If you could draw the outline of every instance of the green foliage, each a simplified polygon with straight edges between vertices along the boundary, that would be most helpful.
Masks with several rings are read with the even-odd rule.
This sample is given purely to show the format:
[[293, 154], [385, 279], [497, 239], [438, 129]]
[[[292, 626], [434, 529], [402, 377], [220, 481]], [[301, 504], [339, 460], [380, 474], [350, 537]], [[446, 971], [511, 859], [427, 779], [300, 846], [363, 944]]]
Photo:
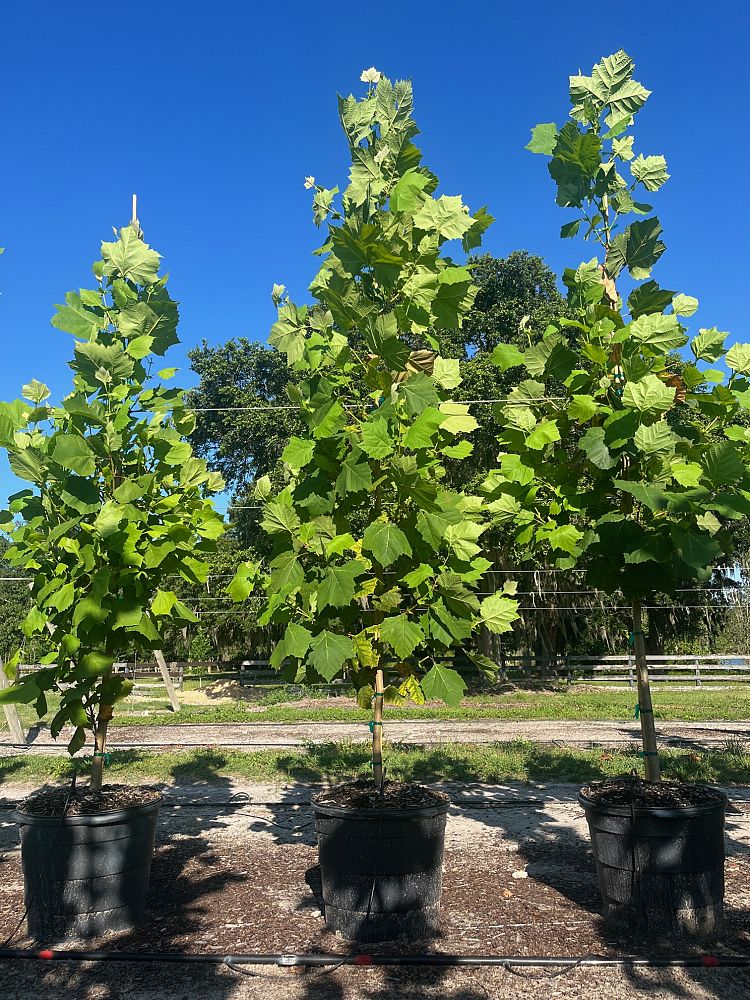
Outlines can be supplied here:
[[[128, 693], [128, 683], [110, 671], [114, 662], [129, 650], [144, 654], [164, 644], [164, 631], [175, 623], [196, 622], [195, 614], [173, 593], [171, 578], [202, 585], [207, 573], [206, 555], [214, 550], [224, 527], [208, 496], [224, 488], [221, 476], [208, 470], [184, 439], [194, 429], [194, 417], [186, 410], [182, 392], [150, 378], [151, 362], [177, 341], [177, 305], [167, 294], [165, 278], [158, 278], [159, 255], [145, 244], [136, 221], [113, 242], [102, 244], [102, 259], [93, 266], [98, 288], [69, 293], [52, 320], [54, 326], [75, 336], [72, 362], [73, 390], [56, 407], [48, 402], [49, 390], [35, 379], [23, 387], [24, 399], [0, 404], [0, 439], [15, 474], [32, 485], [11, 497], [8, 510], [0, 513], [0, 526], [13, 540], [4, 558], [20, 574], [31, 578], [32, 607], [22, 623], [23, 632], [30, 642], [45, 636], [50, 651], [42, 658], [43, 667], [4, 692], [4, 699], [35, 703], [39, 716], [47, 714], [46, 692], [62, 691], [61, 707], [50, 724], [54, 736], [68, 723], [76, 727], [69, 751], [82, 747], [86, 728], [96, 732], [109, 721], [113, 705]], [[11, 675], [20, 658], [20, 649], [7, 665]]]
[[[269, 342], [285, 355], [292, 374], [288, 397], [299, 406], [304, 430], [285, 448], [275, 488], [265, 497], [262, 524], [273, 545], [263, 621], [286, 628], [272, 658], [290, 681], [312, 683], [349, 673], [356, 690], [368, 690], [376, 668], [391, 660], [401, 677], [398, 696], [422, 699], [427, 692], [454, 702], [465, 686], [456, 671], [443, 665], [447, 651], [468, 639], [481, 620], [499, 631], [509, 628], [518, 607], [509, 595], [499, 595], [483, 620], [476, 591], [487, 564], [476, 542], [485, 529], [481, 499], [446, 485], [445, 455], [458, 463], [470, 451], [456, 446], [477, 426], [467, 407], [451, 401], [447, 394], [461, 380], [457, 364], [442, 356], [434, 327], [460, 329], [477, 295], [470, 270], [444, 257], [444, 243], [460, 238], [466, 250], [475, 247], [491, 219], [483, 210], [472, 215], [459, 197], [433, 196], [438, 184], [411, 140], [418, 133], [411, 115], [411, 84], [380, 79], [363, 100], [341, 99], [340, 114], [351, 152], [350, 184], [341, 195], [315, 186], [315, 223], [328, 222], [321, 269], [311, 285], [316, 304], [298, 307], [287, 298], [279, 300], [279, 315]], [[235, 580], [231, 592], [241, 599]]]
[[[530, 147], [550, 147], [560, 204], [577, 206], [605, 253], [602, 263], [595, 259], [566, 272], [570, 303], [577, 308], [576, 318], [551, 325], [535, 354], [527, 351], [522, 364], [536, 382], [529, 383], [529, 403], [520, 422], [517, 406], [501, 407], [500, 464], [484, 483], [491, 509], [530, 559], [549, 558], [561, 569], [582, 562], [591, 585], [610, 593], [618, 590], [635, 601], [653, 590], [672, 595], [679, 585], [709, 580], [716, 562], [728, 558], [733, 546], [733, 524], [750, 513], [750, 436], [745, 413], [750, 407], [750, 345], [737, 344], [725, 352], [725, 334], [704, 330], [691, 340], [680, 320], [696, 308], [696, 300], [663, 290], [651, 279], [630, 293], [627, 315], [614, 282], [625, 265], [635, 279], [646, 279], [663, 248], [657, 218], [635, 222], [613, 236], [620, 216], [637, 210], [631, 192], [640, 184], [653, 192], [667, 177], [662, 157], [631, 158], [632, 136], [625, 134], [649, 92], [632, 80], [633, 63], [622, 51], [595, 66], [591, 77], [571, 77], [571, 120], [559, 131], [553, 147], [537, 129]], [[556, 360], [564, 330], [576, 332], [563, 373]], [[671, 351], [690, 346], [696, 364], [677, 361]], [[534, 403], [532, 396], [550, 396], [552, 382], [562, 383], [561, 398]], [[697, 362], [724, 363], [731, 373], [700, 368]], [[618, 171], [629, 161], [633, 180], [627, 182]]]

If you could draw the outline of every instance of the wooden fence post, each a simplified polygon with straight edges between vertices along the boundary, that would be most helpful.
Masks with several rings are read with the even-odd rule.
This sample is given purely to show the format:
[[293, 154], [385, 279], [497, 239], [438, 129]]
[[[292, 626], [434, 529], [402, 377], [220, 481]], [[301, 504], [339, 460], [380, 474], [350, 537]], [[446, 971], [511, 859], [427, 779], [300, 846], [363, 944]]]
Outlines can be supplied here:
[[162, 679], [165, 685], [170, 702], [173, 711], [178, 712], [181, 706], [162, 651], [155, 649], [154, 653]]
[[[7, 703], [3, 705], [6, 721], [13, 740], [15, 744], [25, 744], [24, 734], [16, 704]], [[2, 660], [0, 658], [0, 689], [9, 686], [9, 681], [4, 672]]]

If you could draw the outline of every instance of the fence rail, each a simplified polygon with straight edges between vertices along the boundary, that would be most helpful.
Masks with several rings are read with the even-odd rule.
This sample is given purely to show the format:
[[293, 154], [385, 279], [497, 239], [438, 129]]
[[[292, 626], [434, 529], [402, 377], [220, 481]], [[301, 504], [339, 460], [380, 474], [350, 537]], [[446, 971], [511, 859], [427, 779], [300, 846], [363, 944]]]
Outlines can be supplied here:
[[[553, 680], [570, 683], [637, 686], [635, 655], [583, 655], [568, 657], [501, 654], [498, 663], [500, 677], [509, 681], [542, 682]], [[648, 656], [649, 675], [652, 682], [690, 684], [700, 687], [705, 684], [750, 682], [750, 656], [739, 654], [685, 654]], [[168, 661], [168, 672], [176, 688], [183, 689], [185, 680], [197, 676], [210, 683], [211, 677], [236, 678], [242, 685], [262, 687], [280, 683], [279, 675], [266, 658], [225, 661]], [[137, 692], [164, 688], [157, 662], [115, 663], [115, 669], [133, 679]], [[461, 667], [465, 675], [477, 672], [467, 660]], [[39, 665], [25, 665], [19, 668], [19, 674], [39, 669]], [[336, 689], [346, 682], [338, 681], [323, 687]]]

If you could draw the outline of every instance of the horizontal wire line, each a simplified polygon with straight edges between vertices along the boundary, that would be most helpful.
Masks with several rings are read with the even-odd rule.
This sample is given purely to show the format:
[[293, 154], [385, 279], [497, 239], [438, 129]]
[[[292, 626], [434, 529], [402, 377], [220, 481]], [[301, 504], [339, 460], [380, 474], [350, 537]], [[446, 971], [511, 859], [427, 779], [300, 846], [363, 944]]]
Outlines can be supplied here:
[[[195, 413], [264, 412], [278, 410], [288, 411], [301, 409], [301, 404], [264, 404], [260, 405], [217, 407], [183, 407], [187, 411]], [[544, 396], [526, 400], [522, 400], [505, 397], [483, 399], [463, 400], [455, 399], [440, 401], [464, 405], [485, 405], [500, 404], [526, 406], [544, 402], [565, 402], [568, 397], [552, 397]], [[354, 405], [375, 403], [371, 400], [345, 400], [347, 405]]]

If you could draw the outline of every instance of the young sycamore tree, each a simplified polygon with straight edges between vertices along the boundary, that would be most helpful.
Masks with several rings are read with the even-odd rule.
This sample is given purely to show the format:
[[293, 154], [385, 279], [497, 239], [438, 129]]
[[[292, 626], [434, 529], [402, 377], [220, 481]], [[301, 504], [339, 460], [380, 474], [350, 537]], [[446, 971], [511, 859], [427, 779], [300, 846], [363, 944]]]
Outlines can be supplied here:
[[[153, 362], [177, 341], [178, 309], [166, 290], [166, 277], [158, 277], [160, 256], [144, 242], [136, 219], [110, 243], [102, 243], [102, 259], [93, 265], [97, 289], [69, 293], [51, 323], [76, 337], [72, 362], [73, 390], [58, 407], [49, 404], [50, 390], [35, 379], [23, 387], [23, 399], [0, 404], [0, 445], [7, 450], [12, 472], [33, 486], [10, 497], [9, 510], [0, 513], [0, 526], [13, 540], [4, 558], [30, 578], [32, 607], [22, 626], [27, 638], [49, 631], [51, 648], [38, 671], [27, 673], [0, 694], [2, 701], [33, 703], [40, 718], [48, 713], [48, 693], [59, 692], [61, 704], [50, 725], [55, 738], [67, 723], [75, 727], [67, 749], [73, 754], [84, 746], [88, 730], [94, 741], [91, 789], [101, 789], [108, 727], [116, 703], [126, 696], [133, 684], [111, 670], [115, 661], [133, 651], [142, 655], [162, 646], [162, 627], [174, 621], [197, 621], [195, 614], [170, 590], [169, 579], [178, 576], [191, 583], [204, 582], [209, 569], [203, 554], [212, 551], [224, 527], [208, 496], [223, 489], [223, 479], [195, 457], [184, 437], [194, 429], [194, 416], [184, 408], [182, 391], [162, 386], [176, 371], [165, 368], [152, 377]], [[22, 654], [19, 649], [5, 667], [13, 680]]]
[[[364, 99], [339, 98], [339, 112], [351, 154], [350, 182], [342, 196], [308, 178], [305, 185], [314, 191], [314, 222], [327, 226], [320, 271], [310, 287], [317, 303], [298, 307], [275, 288], [280, 314], [269, 341], [286, 355], [290, 369], [305, 376], [288, 390], [302, 417], [306, 433], [291, 438], [282, 455], [283, 488], [274, 492], [267, 476], [258, 481], [256, 493], [264, 503], [262, 526], [274, 542], [262, 621], [284, 629], [270, 661], [292, 681], [329, 682], [346, 672], [364, 706], [374, 697], [373, 763], [375, 783], [381, 783], [382, 701], [440, 699], [457, 704], [467, 685], [445, 660], [453, 646], [465, 646], [480, 622], [497, 632], [509, 631], [517, 611], [512, 587], [480, 601], [479, 582], [490, 564], [481, 554], [483, 500], [445, 485], [445, 461], [459, 462], [473, 451], [466, 437], [477, 425], [467, 405], [451, 402], [448, 392], [460, 383], [459, 361], [440, 357], [430, 327], [459, 328], [476, 294], [470, 271], [442, 254], [447, 241], [462, 240], [465, 251], [477, 246], [491, 219], [483, 208], [472, 216], [460, 196], [432, 196], [438, 184], [415, 146], [411, 83], [390, 81], [373, 69], [362, 74], [369, 87]], [[229, 587], [239, 601], [250, 594], [260, 571], [246, 563]], [[384, 690], [383, 669], [388, 664], [397, 679]], [[495, 675], [496, 664], [475, 656], [477, 665]]]
[[[549, 325], [543, 343], [524, 351], [500, 344], [493, 355], [501, 370], [522, 365], [528, 377], [512, 392], [513, 404], [502, 407], [499, 466], [484, 484], [493, 515], [530, 557], [545, 554], [563, 568], [582, 565], [588, 584], [609, 594], [622, 594], [631, 605], [646, 778], [659, 781], [660, 773], [642, 627], [642, 604], [653, 591], [668, 594], [711, 578], [713, 565], [731, 554], [730, 523], [750, 514], [750, 432], [746, 412], [750, 407], [750, 344], [725, 345], [727, 334], [711, 328], [689, 337], [681, 320], [697, 311], [697, 299], [662, 288], [649, 275], [665, 248], [658, 219], [641, 199], [658, 190], [669, 177], [663, 156], [635, 154], [632, 123], [650, 93], [633, 79], [634, 62], [622, 51], [599, 61], [591, 75], [570, 77], [571, 118], [559, 129], [555, 124], [537, 125], [528, 149], [551, 157], [548, 169], [557, 186], [557, 203], [577, 210], [560, 234], [569, 238], [585, 226], [584, 237], [599, 244], [600, 255], [563, 274], [569, 300], [578, 317]], [[616, 285], [628, 275], [636, 282], [624, 303]], [[549, 398], [552, 381], [564, 386], [562, 397]], [[561, 333], [563, 326], [576, 335], [570, 342]]]

